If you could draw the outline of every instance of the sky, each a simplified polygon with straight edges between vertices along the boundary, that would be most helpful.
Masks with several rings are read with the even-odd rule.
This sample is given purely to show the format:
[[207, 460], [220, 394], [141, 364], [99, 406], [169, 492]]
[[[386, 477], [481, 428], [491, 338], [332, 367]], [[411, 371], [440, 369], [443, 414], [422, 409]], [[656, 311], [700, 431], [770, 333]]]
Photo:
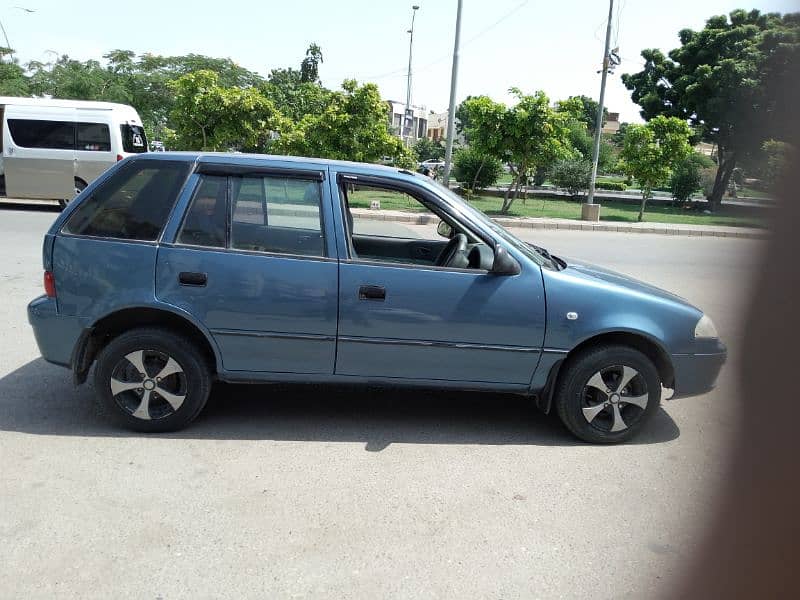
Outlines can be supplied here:
[[[438, 112], [448, 107], [457, 0], [417, 0], [405, 1], [365, 0], [220, 1], [196, 0], [190, 2], [143, 0], [131, 3], [87, 0], [1, 0], [0, 20], [20, 62], [52, 60], [56, 53], [83, 60], [98, 59], [111, 48], [170, 55], [196, 53], [228, 58], [265, 76], [273, 67], [298, 67], [310, 42], [318, 43], [324, 54], [319, 76], [327, 87], [337, 88], [345, 78], [377, 82], [384, 98], [404, 101], [412, 4], [419, 5], [414, 26], [412, 102]], [[607, 0], [463, 0], [457, 102], [469, 95], [485, 94], [510, 104], [509, 87], [516, 86], [528, 93], [543, 89], [552, 100], [583, 94], [598, 99], [604, 37], [609, 4]], [[615, 0], [611, 46], [618, 46], [622, 63], [608, 79], [605, 105], [623, 121], [640, 121], [637, 108], [621, 81], [620, 74], [642, 69], [641, 49], [655, 47], [666, 51], [678, 45], [677, 33], [684, 28], [700, 29], [708, 17], [741, 7], [781, 13], [800, 10], [800, 2], [791, 0], [751, 0], [750, 4], [726, 0]]]

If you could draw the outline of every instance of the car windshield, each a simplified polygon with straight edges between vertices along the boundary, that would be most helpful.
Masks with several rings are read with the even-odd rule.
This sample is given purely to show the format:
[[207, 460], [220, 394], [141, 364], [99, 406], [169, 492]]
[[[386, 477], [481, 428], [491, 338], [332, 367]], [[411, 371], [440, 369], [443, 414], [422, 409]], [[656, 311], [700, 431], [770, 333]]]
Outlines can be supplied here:
[[539, 265], [558, 270], [559, 266], [546, 250], [537, 248], [519, 239], [506, 229], [467, 202], [461, 197], [441, 183], [421, 175], [415, 174], [427, 183], [434, 185], [439, 192], [458, 205], [461, 210], [468, 213], [474, 219], [493, 231], [505, 242], [518, 250]]

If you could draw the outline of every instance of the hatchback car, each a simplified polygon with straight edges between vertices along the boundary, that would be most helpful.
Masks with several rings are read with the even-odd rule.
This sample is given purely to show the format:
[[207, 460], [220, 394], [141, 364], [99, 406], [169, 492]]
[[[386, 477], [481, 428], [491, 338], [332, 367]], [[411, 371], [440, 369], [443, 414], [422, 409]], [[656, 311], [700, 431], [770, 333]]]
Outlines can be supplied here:
[[[93, 364], [95, 391], [121, 425], [144, 432], [175, 430], [189, 424], [204, 407], [213, 381], [351, 383], [520, 393], [530, 398], [540, 410], [556, 412], [569, 430], [584, 441], [616, 443], [634, 436], [658, 409], [663, 385], [679, 398], [711, 390], [727, 354], [709, 318], [682, 298], [619, 274], [556, 256], [518, 239], [438, 183], [409, 171], [377, 165], [285, 157], [165, 152], [127, 158], [95, 181], [59, 216], [44, 238], [43, 252], [45, 294], [31, 302], [27, 312], [44, 359], [71, 369], [77, 384], [85, 381]], [[438, 231], [363, 218], [370, 212], [350, 210], [389, 197], [428, 212]]]

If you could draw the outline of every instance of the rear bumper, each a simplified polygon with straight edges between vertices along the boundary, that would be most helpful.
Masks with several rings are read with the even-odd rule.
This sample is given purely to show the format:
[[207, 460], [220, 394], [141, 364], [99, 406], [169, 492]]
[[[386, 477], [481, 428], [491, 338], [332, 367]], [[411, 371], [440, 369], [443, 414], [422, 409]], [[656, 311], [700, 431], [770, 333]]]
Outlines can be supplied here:
[[672, 355], [672, 361], [675, 374], [675, 382], [673, 398], [678, 398], [699, 395], [709, 392], [714, 388], [721, 369], [727, 358], [727, 350], [720, 341], [714, 353], [682, 354]]
[[40, 296], [28, 304], [28, 319], [33, 329], [34, 335], [42, 357], [47, 361], [65, 367], [70, 367], [73, 349], [85, 326], [79, 318], [58, 315], [55, 299], [44, 296]]

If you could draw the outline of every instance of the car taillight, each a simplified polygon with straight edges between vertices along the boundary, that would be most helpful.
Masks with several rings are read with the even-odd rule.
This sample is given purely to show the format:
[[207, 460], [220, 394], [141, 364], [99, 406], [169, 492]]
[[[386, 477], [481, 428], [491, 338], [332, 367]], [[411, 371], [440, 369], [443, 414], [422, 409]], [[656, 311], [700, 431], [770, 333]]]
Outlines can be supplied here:
[[56, 296], [56, 290], [55, 279], [53, 273], [49, 271], [44, 271], [44, 286], [45, 292], [48, 297], [55, 298]]
[[124, 159], [126, 157], [122, 156], [124, 155], [118, 154], [116, 158], [117, 161], [120, 161]]

